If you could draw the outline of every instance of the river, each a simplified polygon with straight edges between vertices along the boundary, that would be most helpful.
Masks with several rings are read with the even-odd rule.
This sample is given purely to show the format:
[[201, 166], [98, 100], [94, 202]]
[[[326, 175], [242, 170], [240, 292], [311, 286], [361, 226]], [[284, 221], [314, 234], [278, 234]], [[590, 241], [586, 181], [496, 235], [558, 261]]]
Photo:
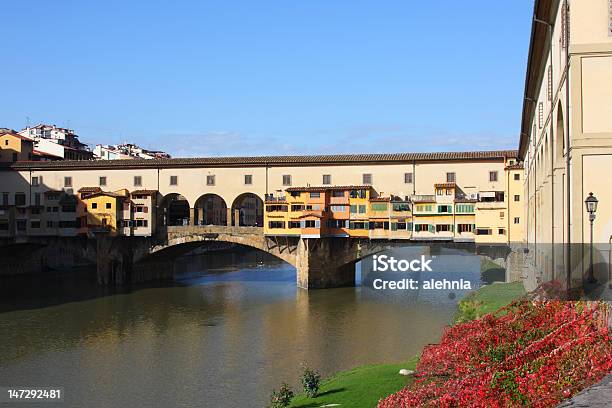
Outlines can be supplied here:
[[50, 273], [44, 276], [0, 279], [0, 386], [63, 386], [65, 398], [63, 407], [264, 407], [268, 401], [270, 392], [284, 381], [297, 387], [301, 364], [306, 363], [326, 376], [338, 371], [365, 364], [402, 361], [416, 355], [425, 344], [437, 342], [444, 326], [450, 323], [459, 297], [436, 291], [422, 296], [411, 294], [373, 295], [363, 287], [306, 291], [296, 288], [295, 268], [264, 253], [252, 250], [233, 249], [228, 251], [186, 256], [176, 260], [176, 280], [170, 284], [141, 286], [118, 292], [96, 287], [92, 271]]

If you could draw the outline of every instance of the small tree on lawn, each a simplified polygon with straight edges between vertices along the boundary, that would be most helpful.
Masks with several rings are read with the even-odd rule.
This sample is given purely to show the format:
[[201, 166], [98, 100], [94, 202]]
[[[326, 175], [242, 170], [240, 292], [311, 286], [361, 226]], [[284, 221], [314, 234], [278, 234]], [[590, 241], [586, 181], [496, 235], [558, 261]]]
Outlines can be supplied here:
[[305, 366], [303, 373], [301, 377], [301, 381], [303, 388], [304, 393], [309, 397], [312, 398], [317, 397], [320, 386], [321, 375], [317, 372]]
[[270, 408], [284, 408], [288, 407], [290, 403], [294, 396], [294, 394], [290, 387], [285, 383], [283, 383], [278, 391], [273, 390], [270, 403]]

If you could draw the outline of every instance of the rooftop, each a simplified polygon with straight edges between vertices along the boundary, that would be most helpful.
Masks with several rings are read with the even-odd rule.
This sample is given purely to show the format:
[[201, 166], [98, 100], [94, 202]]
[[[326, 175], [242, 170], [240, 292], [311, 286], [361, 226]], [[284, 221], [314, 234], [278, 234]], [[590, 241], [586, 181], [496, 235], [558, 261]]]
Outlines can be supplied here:
[[221, 157], [154, 159], [116, 160], [102, 161], [73, 161], [69, 160], [50, 162], [16, 162], [8, 167], [16, 169], [67, 169], [130, 168], [216, 167], [271, 166], [314, 166], [323, 164], [338, 165], [365, 164], [404, 164], [410, 162], [437, 161], [492, 160], [516, 158], [519, 153], [515, 150], [498, 150], [496, 151], [447, 152], [417, 153], [363, 154], [313, 155], [277, 156]]

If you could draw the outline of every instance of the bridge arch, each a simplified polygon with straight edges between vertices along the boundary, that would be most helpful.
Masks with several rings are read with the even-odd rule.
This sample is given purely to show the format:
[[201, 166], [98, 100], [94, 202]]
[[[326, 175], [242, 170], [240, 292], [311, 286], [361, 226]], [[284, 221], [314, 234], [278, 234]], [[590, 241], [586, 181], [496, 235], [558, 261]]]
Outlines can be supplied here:
[[296, 252], [297, 242], [290, 241], [278, 242], [265, 237], [262, 233], [262, 229], [257, 227], [228, 227], [218, 226], [190, 227], [172, 226], [167, 229], [168, 237], [167, 241], [162, 244], [151, 247], [149, 253], [154, 254], [167, 251], [173, 247], [172, 251], [176, 251], [180, 248], [184, 248], [188, 251], [197, 247], [206, 242], [223, 242], [236, 244], [253, 248], [266, 252], [296, 267]]
[[212, 193], [207, 193], [202, 195], [195, 201], [194, 208], [194, 225], [212, 225], [223, 226], [227, 225], [227, 220], [228, 216], [227, 205], [224, 199], [219, 195]]
[[249, 192], [245, 192], [237, 196], [234, 200], [231, 207], [232, 225], [237, 226], [255, 226], [259, 227], [263, 226], [263, 214], [264, 204], [262, 198], [257, 194]]
[[159, 225], [163, 226], [190, 225], [190, 203], [184, 196], [178, 193], [169, 193], [162, 197], [159, 208], [160, 208], [159, 215], [160, 221]]

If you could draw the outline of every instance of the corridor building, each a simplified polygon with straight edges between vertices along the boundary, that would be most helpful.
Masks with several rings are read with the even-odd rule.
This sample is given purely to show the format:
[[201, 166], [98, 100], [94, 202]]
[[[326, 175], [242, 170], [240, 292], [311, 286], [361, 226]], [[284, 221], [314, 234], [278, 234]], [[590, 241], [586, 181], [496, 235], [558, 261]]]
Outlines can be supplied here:
[[589, 216], [586, 212], [584, 201], [591, 191], [599, 200], [593, 234], [596, 250], [595, 261], [596, 275], [606, 280], [606, 265], [612, 241], [612, 192], [609, 179], [612, 168], [612, 2], [608, 0], [536, 0], [534, 9], [522, 114], [519, 156], [525, 163], [525, 193], [527, 217], [525, 224], [526, 237], [533, 256], [532, 287], [542, 281], [559, 280], [577, 287], [590, 269], [589, 255], [590, 231]]

